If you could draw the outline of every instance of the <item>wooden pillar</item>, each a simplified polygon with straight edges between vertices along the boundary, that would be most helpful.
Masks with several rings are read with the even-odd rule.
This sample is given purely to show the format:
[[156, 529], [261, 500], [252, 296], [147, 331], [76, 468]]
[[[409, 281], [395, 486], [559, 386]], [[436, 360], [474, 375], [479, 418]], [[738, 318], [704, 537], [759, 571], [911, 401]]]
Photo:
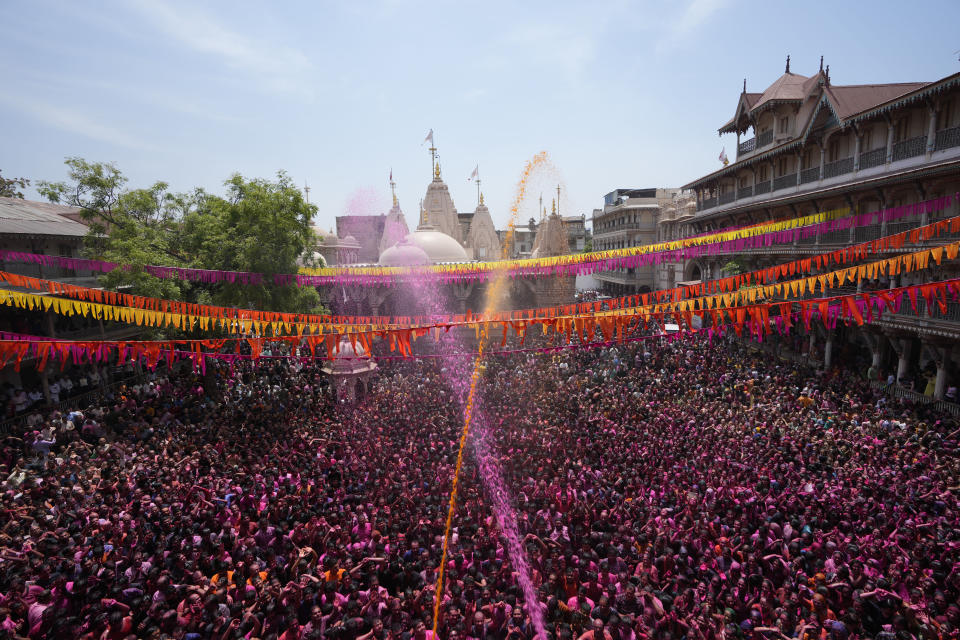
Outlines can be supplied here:
[[935, 382], [934, 399], [943, 401], [946, 389], [947, 375], [951, 361], [951, 349], [947, 347], [938, 347], [934, 349], [937, 358], [937, 369]]
[[862, 136], [858, 131], [855, 136], [855, 144], [853, 156], [853, 172], [855, 173], [859, 171], [860, 155]]
[[888, 120], [888, 127], [886, 147], [886, 164], [890, 164], [893, 160], [893, 153], [894, 135], [895, 129], [892, 120]]
[[831, 367], [832, 363], [833, 349], [834, 340], [833, 331], [827, 329], [827, 336], [824, 348], [824, 369], [827, 370]]
[[931, 105], [928, 110], [928, 126], [926, 148], [926, 153], [928, 156], [933, 153], [936, 141], [937, 119], [938, 113], [936, 109]]

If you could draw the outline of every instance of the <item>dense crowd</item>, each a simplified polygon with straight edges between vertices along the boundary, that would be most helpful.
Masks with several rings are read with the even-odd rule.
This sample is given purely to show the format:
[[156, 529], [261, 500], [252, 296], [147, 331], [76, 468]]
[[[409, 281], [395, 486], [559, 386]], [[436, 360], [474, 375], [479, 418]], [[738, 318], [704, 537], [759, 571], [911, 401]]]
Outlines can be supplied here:
[[[220, 369], [206, 376], [162, 374], [84, 410], [56, 413], [3, 445], [0, 538], [0, 638], [93, 638], [432, 640], [434, 602], [439, 596], [441, 640], [527, 640], [535, 633], [483, 482], [468, 450], [442, 594], [435, 591], [469, 361], [414, 360], [382, 364], [371, 394], [353, 408], [333, 403], [318, 367], [277, 360]], [[960, 579], [956, 424], [888, 401], [842, 369], [824, 373], [779, 363], [735, 343], [688, 338], [662, 344], [640, 342], [604, 349], [491, 357], [482, 378], [480, 409], [509, 488], [550, 636], [567, 640], [933, 639], [958, 638]]]

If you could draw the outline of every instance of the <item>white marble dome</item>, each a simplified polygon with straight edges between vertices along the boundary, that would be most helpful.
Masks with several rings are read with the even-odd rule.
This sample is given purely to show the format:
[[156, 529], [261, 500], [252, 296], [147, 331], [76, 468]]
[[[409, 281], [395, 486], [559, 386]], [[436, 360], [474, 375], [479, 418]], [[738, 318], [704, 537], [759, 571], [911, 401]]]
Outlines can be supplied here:
[[365, 357], [368, 355], [363, 345], [358, 341], [355, 348], [354, 345], [348, 337], [344, 337], [339, 341], [338, 350], [334, 357], [338, 360], [343, 359], [354, 359], [360, 357]]
[[340, 340], [337, 351], [333, 356], [332, 360], [325, 362], [322, 368], [325, 372], [334, 376], [356, 376], [369, 373], [377, 369], [377, 364], [358, 340], [355, 347], [348, 337], [344, 336]]
[[454, 238], [442, 232], [430, 229], [421, 229], [410, 234], [405, 238], [424, 251], [432, 264], [444, 262], [465, 262], [469, 261], [466, 251]]
[[378, 264], [382, 266], [394, 267], [405, 266], [420, 266], [429, 265], [431, 262], [430, 258], [424, 250], [409, 240], [409, 234], [387, 249], [380, 255]]

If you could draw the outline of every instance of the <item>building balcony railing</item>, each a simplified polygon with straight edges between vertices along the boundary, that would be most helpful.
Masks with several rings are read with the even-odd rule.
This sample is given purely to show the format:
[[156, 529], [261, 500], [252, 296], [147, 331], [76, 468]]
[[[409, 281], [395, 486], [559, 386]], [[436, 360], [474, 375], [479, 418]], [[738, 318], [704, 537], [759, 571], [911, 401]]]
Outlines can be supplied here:
[[946, 306], [946, 313], [941, 312], [939, 304], [935, 303], [929, 309], [924, 297], [917, 295], [915, 312], [908, 297], [904, 296], [899, 309], [894, 315], [920, 318], [953, 323], [960, 322], [960, 303], [947, 301]]
[[867, 152], [861, 153], [859, 161], [859, 169], [862, 170], [879, 166], [885, 163], [886, 152], [885, 148], [879, 148]]
[[854, 239], [855, 243], [861, 243], [877, 239], [881, 237], [882, 226], [879, 224], [870, 225], [861, 227], [856, 227], [854, 231]]
[[849, 244], [850, 238], [850, 230], [840, 230], [822, 234], [820, 235], [820, 244], [840, 244], [844, 245]]
[[897, 161], [925, 154], [927, 136], [919, 136], [910, 139], [895, 143], [892, 150], [892, 161]]
[[761, 133], [756, 136], [756, 148], [761, 148], [767, 146], [773, 142], [773, 131], [772, 129]]
[[936, 132], [935, 144], [934, 149], [938, 151], [949, 148], [960, 146], [960, 126], [951, 128], [945, 129]]
[[706, 198], [702, 200], [700, 209], [703, 210], [712, 208], [717, 205], [717, 200], [716, 196], [711, 198]]
[[799, 184], [805, 184], [819, 180], [820, 174], [820, 167], [816, 166], [805, 169], [801, 171], [800, 175]]
[[747, 186], [738, 189], [737, 194], [737, 199], [741, 199], [748, 198], [753, 196], [753, 186]]
[[725, 193], [720, 194], [719, 199], [719, 204], [723, 205], [724, 204], [728, 204], [732, 202], [736, 199], [736, 194], [732, 190]]
[[649, 223], [629, 223], [596, 229], [594, 233], [594, 237], [601, 237], [614, 234], [633, 231], [655, 231], [657, 227], [655, 222], [651, 220]]
[[853, 172], [854, 157], [848, 157], [824, 165], [823, 178], [826, 179]]
[[797, 176], [794, 172], [774, 179], [773, 184], [773, 189], [774, 191], [797, 185]]
[[746, 154], [753, 151], [757, 148], [756, 141], [756, 137], [750, 139], [740, 143], [738, 146], [738, 155]]
[[888, 223], [886, 232], [888, 236], [908, 231], [922, 225], [922, 220], [918, 219], [914, 221], [908, 222]]
[[652, 270], [639, 273], [630, 274], [617, 271], [609, 271], [599, 272], [595, 274], [596, 279], [606, 282], [629, 285], [636, 285], [649, 284], [654, 274]]
[[753, 189], [755, 195], [765, 194], [771, 192], [771, 183], [768, 179], [767, 181], [760, 182], [754, 185]]

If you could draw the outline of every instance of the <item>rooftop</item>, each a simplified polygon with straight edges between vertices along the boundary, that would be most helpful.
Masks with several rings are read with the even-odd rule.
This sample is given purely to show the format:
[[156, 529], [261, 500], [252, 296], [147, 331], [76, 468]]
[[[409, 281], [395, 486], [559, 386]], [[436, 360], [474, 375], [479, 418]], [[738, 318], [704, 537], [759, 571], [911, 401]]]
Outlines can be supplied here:
[[80, 209], [63, 205], [25, 200], [7, 197], [0, 197], [0, 234], [46, 235], [63, 236], [85, 236], [88, 230], [88, 226], [79, 221]]

